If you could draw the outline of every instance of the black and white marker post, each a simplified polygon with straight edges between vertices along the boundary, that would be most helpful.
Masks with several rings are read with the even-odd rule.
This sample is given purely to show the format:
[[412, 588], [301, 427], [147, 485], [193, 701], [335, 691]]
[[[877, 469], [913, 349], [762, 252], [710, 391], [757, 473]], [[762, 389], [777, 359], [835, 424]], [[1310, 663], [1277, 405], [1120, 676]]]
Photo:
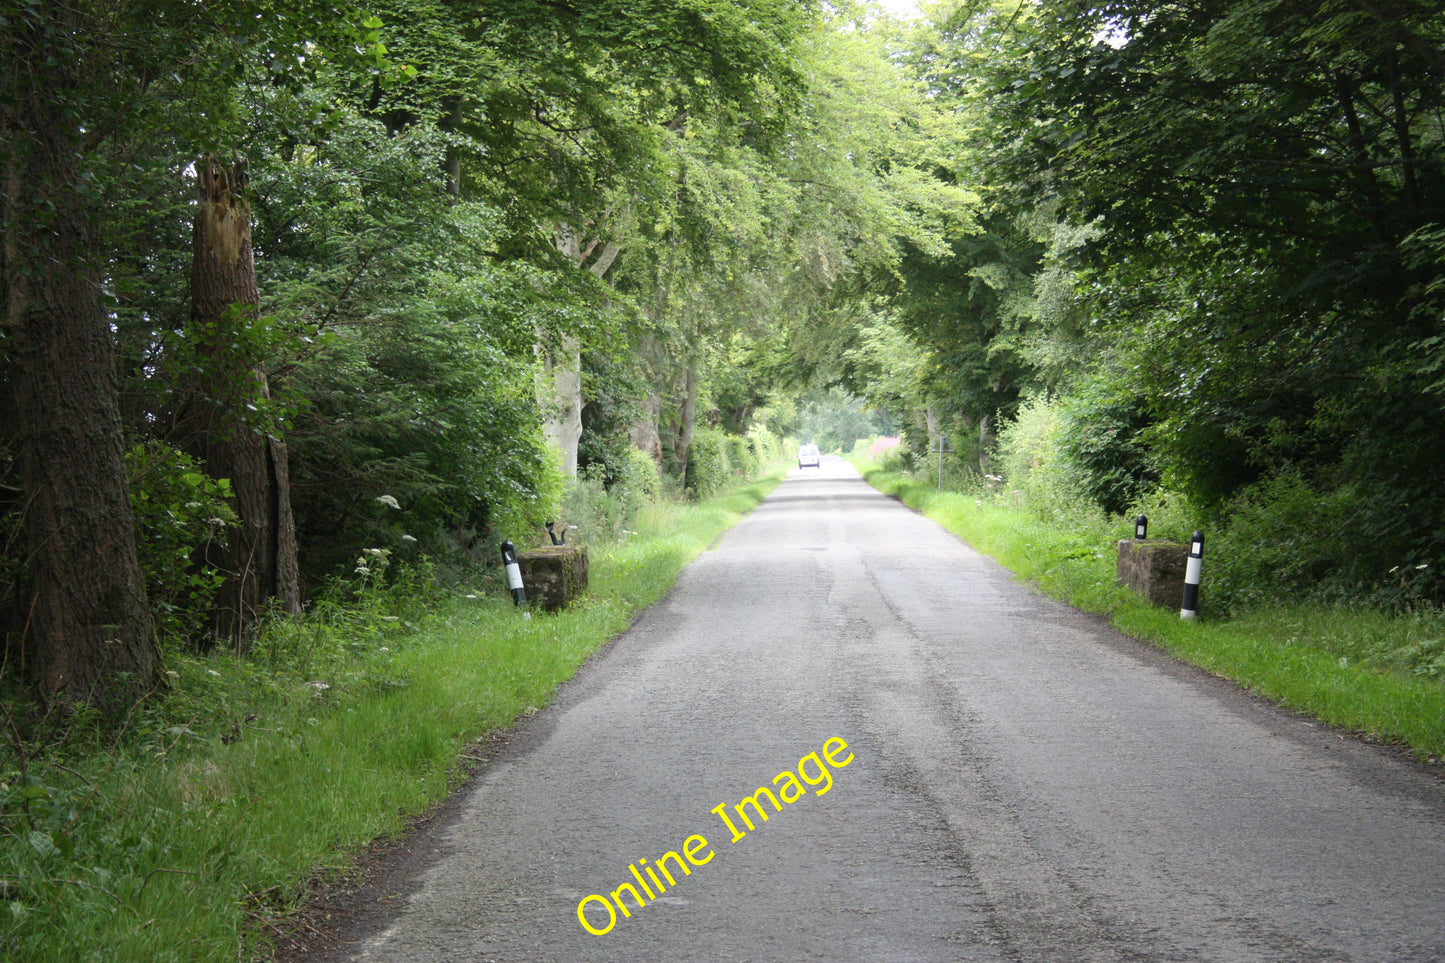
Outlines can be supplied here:
[[1135, 523], [1134, 536], [1135, 540], [1147, 540], [1147, 534], [1148, 520], [1145, 515], [1141, 514], [1136, 517]]
[[509, 588], [512, 593], [515, 604], [520, 607], [526, 607], [526, 596], [515, 548], [512, 542], [508, 540], [502, 543], [501, 551]]
[[1187, 562], [1180, 615], [1182, 619], [1194, 619], [1197, 615], [1204, 535], [1196, 530], [1192, 536]]

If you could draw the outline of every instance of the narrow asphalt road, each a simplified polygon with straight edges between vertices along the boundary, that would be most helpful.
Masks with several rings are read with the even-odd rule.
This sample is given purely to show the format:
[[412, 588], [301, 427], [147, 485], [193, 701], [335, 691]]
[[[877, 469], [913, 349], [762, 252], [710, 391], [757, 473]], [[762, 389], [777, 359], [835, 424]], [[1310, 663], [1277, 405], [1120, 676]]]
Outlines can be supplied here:
[[1033, 592], [941, 528], [870, 489], [844, 463], [829, 459], [820, 470], [801, 470], [684, 573], [674, 591], [560, 691], [554, 705], [526, 721], [440, 825], [413, 843], [415, 872], [388, 879], [370, 913], [327, 958], [368, 963], [527, 961], [1208, 961], [1445, 960], [1445, 783], [1398, 757], [1279, 711]]

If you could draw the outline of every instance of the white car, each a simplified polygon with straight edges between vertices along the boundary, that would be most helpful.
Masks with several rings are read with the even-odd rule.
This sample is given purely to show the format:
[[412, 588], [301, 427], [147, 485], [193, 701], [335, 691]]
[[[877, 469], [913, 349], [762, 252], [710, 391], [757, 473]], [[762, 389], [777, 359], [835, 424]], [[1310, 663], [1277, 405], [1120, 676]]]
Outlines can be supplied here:
[[807, 467], [820, 467], [821, 456], [817, 445], [799, 445], [798, 454], [798, 463], [800, 468]]

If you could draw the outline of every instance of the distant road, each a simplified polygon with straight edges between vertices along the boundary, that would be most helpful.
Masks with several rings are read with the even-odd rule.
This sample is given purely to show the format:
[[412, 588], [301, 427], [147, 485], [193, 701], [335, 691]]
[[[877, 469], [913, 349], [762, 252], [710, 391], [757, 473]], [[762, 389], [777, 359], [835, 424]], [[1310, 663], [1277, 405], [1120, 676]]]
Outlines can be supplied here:
[[828, 458], [821, 469], [796, 470], [767, 501], [686, 571], [673, 592], [561, 690], [554, 705], [526, 721], [492, 763], [475, 778], [447, 821], [412, 843], [413, 856], [361, 911], [341, 948], [311, 958], [376, 963], [671, 961], [1376, 961], [1445, 960], [1445, 783], [1403, 760], [1275, 709], [1028, 589], [939, 527], [871, 489], [845, 463]]

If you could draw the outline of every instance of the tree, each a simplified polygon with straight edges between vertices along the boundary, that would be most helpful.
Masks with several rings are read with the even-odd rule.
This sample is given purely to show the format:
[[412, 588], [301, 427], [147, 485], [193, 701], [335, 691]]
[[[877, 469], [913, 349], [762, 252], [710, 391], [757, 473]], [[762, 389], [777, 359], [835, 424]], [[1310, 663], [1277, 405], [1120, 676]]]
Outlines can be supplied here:
[[129, 201], [127, 176], [148, 182], [160, 158], [174, 157], [178, 143], [191, 159], [225, 136], [235, 78], [260, 33], [277, 66], [292, 61], [307, 41], [321, 38], [366, 48], [368, 40], [332, 6], [304, 0], [271, 3], [261, 18], [254, 4], [226, 1], [199, 6], [186, 0], [120, 0], [102, 4], [0, 3], [4, 67], [0, 90], [0, 161], [5, 170], [5, 363], [16, 404], [25, 526], [30, 536], [22, 659], [42, 701], [121, 706], [150, 690], [159, 679], [156, 646], [138, 576], [132, 517], [127, 499], [114, 361], [115, 277], [125, 273], [95, 226], [106, 222], [111, 206]]
[[274, 598], [288, 613], [300, 612], [299, 573], [286, 444], [270, 408], [271, 394], [266, 365], [257, 344], [259, 292], [252, 246], [251, 207], [247, 194], [248, 172], [244, 162], [226, 163], [207, 155], [196, 165], [197, 201], [195, 212], [188, 360], [197, 361], [181, 411], [174, 413], [183, 445], [198, 456], [211, 476], [229, 480], [240, 526], [206, 561], [227, 577], [216, 596], [211, 628], [215, 637], [241, 645], [265, 605]]
[[1344, 581], [1369, 585], [1403, 562], [1433, 565], [1445, 557], [1445, 503], [1435, 482], [1444, 466], [1438, 450], [1410, 440], [1445, 430], [1445, 408], [1433, 374], [1441, 365], [1440, 315], [1428, 306], [1441, 272], [1429, 237], [1445, 215], [1445, 91], [1439, 82], [1444, 24], [1426, 5], [1326, 0], [1292, 3], [1221, 0], [1180, 5], [1148, 2], [1100, 5], [1046, 2], [1013, 38], [1008, 57], [997, 60], [994, 104], [1009, 120], [1014, 153], [1004, 168], [1019, 186], [1057, 189], [1075, 223], [1099, 222], [1103, 231], [1088, 248], [1093, 319], [1117, 348], [1133, 382], [1125, 388], [1149, 398], [1154, 449], [1172, 481], [1215, 506], [1275, 473], [1290, 470], [1319, 488], [1354, 490], [1355, 528], [1364, 534]]
[[4, 352], [17, 420], [30, 595], [19, 660], [45, 702], [91, 702], [108, 710], [125, 705], [158, 683], [159, 662], [137, 555], [126, 485], [113, 348], [99, 296], [103, 274], [91, 229], [96, 198], [81, 161], [87, 131], [83, 39], [94, 27], [72, 6], [27, 5], [5, 10], [9, 22], [1, 48], [5, 64], [0, 89], [0, 156], [4, 169]]
[[[671, 0], [579, 4], [477, 0], [449, 5], [403, 0], [386, 6], [394, 55], [426, 65], [414, 83], [388, 90], [366, 90], [370, 108], [394, 129], [435, 119], [451, 138], [446, 167], [457, 198], [496, 199], [510, 237], [500, 245], [503, 256], [583, 268], [600, 279], [636, 240], [635, 225], [685, 222], [689, 202], [676, 190], [678, 142], [712, 127], [759, 142], [775, 136], [795, 103], [799, 77], [793, 64], [795, 40], [813, 17], [810, 5], [787, 0], [687, 3]], [[580, 356], [592, 346], [586, 332], [565, 326], [538, 331], [538, 353], [544, 363], [538, 389], [552, 438], [569, 473], [575, 471], [584, 402]]]
[[[247, 150], [253, 154], [258, 274], [264, 279], [263, 310], [288, 335], [271, 355], [270, 371], [290, 413], [287, 438], [305, 588], [351, 570], [366, 548], [388, 548], [398, 560], [422, 554], [449, 566], [494, 558], [493, 526], [516, 533], [544, 520], [557, 484], [542, 443], [535, 393], [537, 329], [563, 326], [589, 330], [602, 321], [586, 272], [498, 257], [500, 213], [488, 203], [451, 198], [443, 178], [446, 137], [432, 125], [417, 123], [397, 132], [333, 101], [334, 90], [319, 84], [295, 95], [263, 84], [246, 92], [257, 100]], [[296, 131], [306, 134], [288, 152], [273, 149]]]

